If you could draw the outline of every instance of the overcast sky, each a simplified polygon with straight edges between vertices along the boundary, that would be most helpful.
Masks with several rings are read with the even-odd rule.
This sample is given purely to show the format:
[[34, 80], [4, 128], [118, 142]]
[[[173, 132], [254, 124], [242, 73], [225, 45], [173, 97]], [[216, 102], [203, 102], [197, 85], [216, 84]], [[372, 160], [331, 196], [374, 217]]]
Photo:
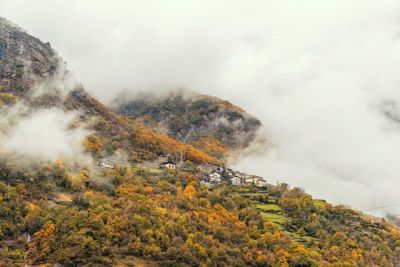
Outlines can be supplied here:
[[[247, 157], [237, 166], [241, 169], [264, 176], [272, 182], [279, 181], [302, 187], [314, 196], [363, 209], [390, 204], [400, 203], [400, 127], [384, 116], [381, 110], [389, 108], [384, 103], [391, 103], [390, 107], [394, 114], [400, 97], [400, 2], [392, 0], [378, 1], [361, 0], [333, 1], [310, 0], [306, 1], [148, 1], [6, 0], [0, 0], [0, 15], [12, 20], [33, 35], [51, 43], [90, 92], [105, 102], [124, 90], [133, 92], [145, 90], [160, 91], [180, 87], [215, 95], [239, 105], [263, 121], [263, 132], [276, 147], [259, 156]], [[389, 209], [394, 213], [400, 214], [399, 206]]]

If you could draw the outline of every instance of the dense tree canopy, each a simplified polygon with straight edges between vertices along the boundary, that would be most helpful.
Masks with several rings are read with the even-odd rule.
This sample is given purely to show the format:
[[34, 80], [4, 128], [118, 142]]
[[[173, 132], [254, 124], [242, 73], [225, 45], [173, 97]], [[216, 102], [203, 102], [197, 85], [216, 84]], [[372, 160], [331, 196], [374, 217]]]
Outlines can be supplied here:
[[[133, 265], [140, 259], [142, 264], [166, 266], [368, 266], [394, 266], [400, 259], [400, 230], [384, 221], [378, 221], [348, 208], [315, 201], [312, 197], [299, 188], [290, 189], [287, 185], [270, 186], [264, 189], [222, 186], [213, 190], [201, 187], [195, 173], [176, 171], [166, 171], [157, 175], [135, 168], [121, 166], [111, 170], [73, 170], [58, 161], [39, 172], [25, 174], [2, 167], [0, 178], [0, 265], [11, 266], [26, 263], [31, 265], [60, 263], [65, 266], [76, 266]], [[284, 220], [280, 222], [265, 216], [256, 205], [275, 205], [281, 209]], [[28, 233], [31, 238], [29, 243], [26, 237]]]

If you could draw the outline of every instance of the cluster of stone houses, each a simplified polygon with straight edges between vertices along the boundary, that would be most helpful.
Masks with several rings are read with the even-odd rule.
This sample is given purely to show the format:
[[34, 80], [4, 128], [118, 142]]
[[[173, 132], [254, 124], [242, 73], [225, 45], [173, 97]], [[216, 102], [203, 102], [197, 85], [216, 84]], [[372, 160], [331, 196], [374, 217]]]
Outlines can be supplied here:
[[[200, 164], [196, 166], [196, 170], [203, 174], [200, 178], [201, 183], [207, 186], [212, 187], [224, 182], [236, 186], [251, 186], [264, 187], [268, 185], [265, 179], [259, 176], [251, 175], [233, 170], [229, 168], [220, 165], [206, 164]], [[159, 167], [163, 169], [175, 170], [179, 168], [178, 164], [171, 160], [172, 159], [168, 159], [159, 163]]]
[[202, 183], [208, 186], [213, 186], [217, 185], [225, 180], [230, 184], [236, 186], [249, 186], [253, 185], [259, 187], [264, 187], [268, 185], [265, 179], [259, 176], [251, 175], [233, 170], [229, 168], [222, 166], [217, 165], [213, 165], [207, 164], [209, 165], [199, 165], [198, 168], [205, 173], [201, 178]]
[[231, 180], [232, 185], [254, 185], [258, 187], [263, 187], [267, 186], [267, 184], [266, 180], [262, 177], [254, 175], [245, 174], [245, 173], [236, 172], [234, 177]]

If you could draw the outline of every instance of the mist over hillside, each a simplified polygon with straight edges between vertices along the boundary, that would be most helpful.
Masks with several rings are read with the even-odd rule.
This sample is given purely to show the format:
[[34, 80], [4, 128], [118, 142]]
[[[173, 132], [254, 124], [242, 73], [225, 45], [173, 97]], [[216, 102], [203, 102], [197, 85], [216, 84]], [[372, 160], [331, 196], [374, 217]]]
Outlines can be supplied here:
[[[303, 187], [336, 203], [348, 204], [364, 209], [400, 202], [394, 189], [398, 187], [399, 168], [397, 163], [399, 139], [398, 128], [391, 118], [387, 120], [385, 103], [392, 102], [397, 103], [399, 98], [397, 69], [399, 44], [397, 40], [399, 2], [390, 0], [383, 4], [373, 0], [325, 3], [320, 1], [295, 2], [257, 1], [253, 4], [204, 1], [195, 4], [176, 1], [167, 5], [159, 1], [156, 5], [119, 0], [116, 4], [96, 1], [50, 2], [43, 0], [42, 6], [26, 0], [22, 1], [1, 1], [0, 6], [6, 16], [52, 44], [65, 58], [78, 79], [84, 83], [87, 91], [107, 104], [120, 92], [129, 91], [133, 94], [142, 91], [161, 94], [173, 88], [182, 88], [216, 96], [241, 107], [261, 121], [264, 126], [260, 131], [276, 149], [264, 151], [263, 157], [254, 157], [242, 162], [241, 168], [259, 168], [263, 174], [277, 181], [283, 181]], [[329, 183], [320, 183], [321, 177], [329, 177]], [[394, 208], [387, 211], [398, 214], [398, 209]], [[354, 190], [361, 193], [357, 196], [353, 195]], [[65, 12], [53, 12], [60, 9]]]
[[[389, 51], [398, 47], [390, 38], [392, 31], [379, 34], [382, 26], [393, 25], [391, 17], [374, 29], [364, 20], [367, 13], [375, 21], [388, 11], [387, 6], [375, 10], [368, 0], [363, 13], [344, 13], [349, 21], [337, 26], [335, 16], [321, 16], [322, 25], [330, 26], [342, 34], [330, 36], [325, 27], [313, 26], [310, 33], [301, 16], [308, 13], [319, 18], [312, 10], [299, 9], [295, 13], [300, 22], [299, 29], [310, 34], [301, 37], [293, 35], [292, 20], [285, 26], [273, 24], [274, 19], [250, 8], [243, 14], [254, 14], [253, 20], [234, 31], [223, 31], [235, 25], [216, 24], [215, 29], [198, 18], [192, 24], [172, 23], [141, 31], [142, 43], [137, 44], [144, 52], [148, 39], [154, 45], [149, 48], [155, 56], [142, 56], [135, 48], [121, 50], [121, 44], [131, 44], [136, 28], [129, 29], [126, 14], [122, 11], [117, 32], [109, 31], [115, 24], [104, 23], [103, 42], [89, 43], [78, 50], [92, 49], [100, 60], [115, 60], [101, 64], [101, 73], [95, 59], [88, 61], [88, 77], [79, 67], [77, 76], [52, 47], [3, 17], [0, 22], [0, 266], [11, 266], [138, 266], [395, 266], [400, 261], [397, 190], [398, 177], [397, 150], [392, 148], [399, 144], [397, 76], [381, 72], [380, 67], [362, 63], [365, 56], [374, 59], [373, 46], [354, 44], [353, 40], [362, 41], [370, 33], [381, 36]], [[165, 14], [164, 20], [176, 12], [165, 6], [158, 11], [149, 7], [149, 12]], [[377, 56], [388, 70], [395, 65], [394, 58]], [[336, 14], [327, 12], [327, 7], [337, 11], [346, 6], [318, 6], [324, 15]], [[81, 75], [90, 80], [93, 71], [100, 83], [80, 83]], [[166, 40], [168, 49], [157, 51], [157, 40]], [[333, 53], [323, 50], [326, 39], [331, 41]], [[103, 2], [94, 10], [110, 13]], [[277, 4], [273, 8], [283, 14], [286, 4]], [[92, 22], [87, 22], [77, 34], [88, 34], [85, 30]], [[346, 25], [356, 25], [361, 28], [342, 31]], [[243, 18], [235, 11], [229, 11], [232, 18]], [[197, 44], [200, 35], [208, 45]], [[136, 79], [125, 78], [127, 73], [134, 74]], [[11, 9], [19, 4], [3, 4]], [[206, 95], [213, 90], [218, 97]], [[67, 7], [82, 5], [75, 2]], [[374, 217], [364, 212], [383, 216]]]

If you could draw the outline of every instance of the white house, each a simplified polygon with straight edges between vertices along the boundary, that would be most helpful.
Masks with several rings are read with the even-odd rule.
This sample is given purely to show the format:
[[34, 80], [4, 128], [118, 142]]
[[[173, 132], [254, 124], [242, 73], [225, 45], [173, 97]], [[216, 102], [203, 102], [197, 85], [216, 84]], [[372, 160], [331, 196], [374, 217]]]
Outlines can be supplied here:
[[173, 163], [175, 162], [169, 161], [165, 161], [167, 162], [164, 162], [159, 165], [161, 167], [159, 168], [164, 168], [172, 170], [175, 170], [177, 168], [177, 164]]
[[232, 185], [236, 186], [241, 185], [241, 179], [239, 177], [235, 176], [236, 177], [231, 178], [231, 180], [230, 180]]
[[247, 176], [249, 177], [245, 177], [244, 180], [245, 184], [250, 185], [256, 184], [255, 183], [256, 178], [252, 176]]
[[258, 178], [256, 181], [256, 186], [259, 187], [263, 187], [267, 186], [267, 182], [262, 178]]
[[102, 162], [98, 162], [94, 164], [102, 168], [109, 168], [111, 169], [115, 167], [111, 164], [106, 163]]
[[210, 182], [214, 182], [217, 183], [221, 181], [221, 174], [217, 172], [214, 172], [208, 175], [209, 179]]

